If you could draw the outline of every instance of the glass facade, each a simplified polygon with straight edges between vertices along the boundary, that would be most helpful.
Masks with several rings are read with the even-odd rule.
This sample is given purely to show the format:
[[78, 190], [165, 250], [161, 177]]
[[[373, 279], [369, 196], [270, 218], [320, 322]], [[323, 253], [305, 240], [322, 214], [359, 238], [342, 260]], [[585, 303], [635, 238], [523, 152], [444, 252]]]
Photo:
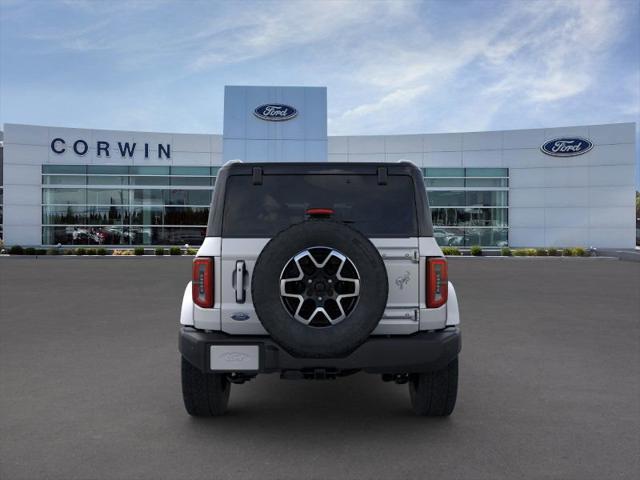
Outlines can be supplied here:
[[[164, 245], [200, 245], [205, 237], [210, 201], [218, 167], [207, 167], [55, 165], [45, 165], [42, 169], [42, 240], [45, 245]], [[507, 168], [424, 168], [423, 172], [431, 209], [435, 237], [439, 245], [465, 247], [474, 245], [502, 247], [508, 244], [508, 197], [509, 173]], [[0, 219], [2, 214], [2, 189], [0, 185]]]
[[42, 169], [42, 242], [46, 245], [164, 245], [200, 245], [205, 235], [211, 196], [218, 167], [121, 166], [65, 165], [45, 165]]
[[508, 197], [509, 173], [507, 168], [425, 168], [423, 170], [432, 216], [435, 237], [439, 245], [446, 246], [468, 247], [473, 245], [501, 247], [508, 245]]

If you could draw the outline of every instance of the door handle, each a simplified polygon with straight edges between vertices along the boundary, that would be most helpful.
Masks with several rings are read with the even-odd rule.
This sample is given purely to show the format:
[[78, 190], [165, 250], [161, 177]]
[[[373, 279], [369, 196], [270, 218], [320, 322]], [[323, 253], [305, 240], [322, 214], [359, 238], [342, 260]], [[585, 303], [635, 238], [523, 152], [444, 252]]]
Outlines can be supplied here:
[[241, 260], [236, 262], [235, 277], [235, 284], [236, 290], [235, 295], [236, 299], [236, 303], [244, 303], [245, 301], [244, 275], [245, 271], [245, 262]]

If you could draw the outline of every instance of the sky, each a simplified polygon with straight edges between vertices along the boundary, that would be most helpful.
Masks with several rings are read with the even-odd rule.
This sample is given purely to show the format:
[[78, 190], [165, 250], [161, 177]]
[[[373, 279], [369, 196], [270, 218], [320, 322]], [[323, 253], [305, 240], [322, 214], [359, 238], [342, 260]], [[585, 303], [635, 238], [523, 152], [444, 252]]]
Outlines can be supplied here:
[[423, 133], [493, 130], [623, 122], [640, 122], [640, 0], [478, 1], [236, 1], [157, 1], [80, 0], [52, 1], [0, 0], [0, 123], [26, 123], [74, 127], [195, 133], [222, 133], [223, 85], [290, 85], [327, 86], [329, 135]]

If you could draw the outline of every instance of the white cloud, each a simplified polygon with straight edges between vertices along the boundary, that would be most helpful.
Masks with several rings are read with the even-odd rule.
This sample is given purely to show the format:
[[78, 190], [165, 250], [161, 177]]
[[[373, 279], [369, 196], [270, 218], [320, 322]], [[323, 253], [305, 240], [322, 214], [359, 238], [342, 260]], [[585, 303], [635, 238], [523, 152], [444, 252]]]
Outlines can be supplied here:
[[576, 95], [586, 90], [594, 77], [593, 69], [600, 51], [614, 39], [622, 19], [619, 12], [608, 2], [603, 0], [594, 2], [579, 1], [556, 3], [550, 8], [532, 10], [530, 5], [525, 6], [523, 25], [512, 27], [515, 32], [497, 38], [490, 45], [486, 57], [490, 62], [488, 68], [500, 76], [501, 80], [487, 87], [486, 93], [504, 95], [517, 94], [535, 102], [554, 101]]
[[364, 104], [345, 112], [343, 116], [348, 117], [352, 116], [355, 117], [383, 111], [389, 107], [394, 107], [394, 108], [408, 104], [427, 90], [429, 86], [421, 86], [412, 88], [396, 90], [388, 94], [375, 103]]
[[[125, 84], [112, 87], [114, 95], [122, 95], [121, 89], [151, 88], [142, 95], [132, 91], [130, 108], [154, 113], [130, 115], [136, 123], [152, 122], [161, 116], [169, 117], [192, 97], [199, 98], [190, 107], [211, 101], [211, 91], [220, 91], [222, 83], [293, 84], [328, 85], [331, 134], [414, 132], [495, 128], [496, 119], [508, 118], [531, 123], [567, 118], [567, 105], [577, 115], [585, 113], [575, 104], [596, 105], [593, 90], [601, 88], [616, 41], [637, 31], [638, 4], [604, 0], [571, 0], [500, 2], [325, 1], [191, 2], [186, 9], [181, 2], [99, 2], [88, 0], [71, 0], [51, 6], [50, 17], [40, 16], [40, 3], [23, 3], [11, 10], [13, 18], [20, 17], [26, 28], [18, 32], [21, 40], [41, 48], [35, 54], [55, 53], [66, 60], [80, 58], [78, 70], [86, 59], [99, 59], [104, 72], [126, 73]], [[598, 101], [612, 112], [607, 120], [623, 120], [638, 111], [638, 60], [629, 59], [625, 72], [605, 86], [609, 96]], [[195, 122], [206, 123], [213, 113], [206, 107]], [[578, 117], [567, 122], [584, 124], [593, 116]], [[610, 90], [624, 92], [614, 97]]]
[[[519, 2], [507, 5], [497, 14], [474, 19], [456, 33], [438, 39], [427, 30], [437, 19], [424, 18], [421, 25], [405, 25], [404, 41], [407, 36], [406, 27], [410, 28], [410, 42], [390, 42], [382, 49], [389, 61], [381, 64], [376, 48], [363, 52], [359, 69], [351, 74], [355, 81], [367, 87], [371, 98], [362, 103], [349, 106], [333, 118], [332, 127], [340, 131], [361, 131], [372, 126], [366, 117], [374, 111], [389, 105], [389, 97], [413, 109], [412, 101], [420, 100], [422, 104], [439, 103], [437, 97], [451, 96], [450, 105], [455, 105], [451, 85], [462, 82], [475, 91], [457, 93], [468, 98], [468, 102], [456, 108], [477, 114], [459, 114], [454, 107], [445, 122], [450, 127], [454, 118], [461, 121], [457, 129], [484, 128], [501, 106], [513, 101], [539, 106], [546, 103], [565, 100], [588, 91], [597, 77], [603, 54], [619, 36], [624, 23], [624, 14], [617, 5], [606, 0], [594, 1], [575, 0], [546, 2]], [[407, 49], [407, 44], [421, 46]]]
[[260, 58], [284, 50], [290, 50], [300, 46], [311, 45], [321, 42], [331, 43], [333, 39], [337, 39], [362, 25], [372, 24], [392, 18], [403, 18], [406, 14], [405, 2], [392, 2], [388, 3], [340, 1], [314, 2], [309, 1], [263, 4], [272, 8], [238, 11], [233, 11], [220, 21], [228, 27], [221, 31], [217, 28], [205, 29], [197, 34], [199, 41], [204, 41], [204, 47], [191, 64], [192, 69], [198, 70]]

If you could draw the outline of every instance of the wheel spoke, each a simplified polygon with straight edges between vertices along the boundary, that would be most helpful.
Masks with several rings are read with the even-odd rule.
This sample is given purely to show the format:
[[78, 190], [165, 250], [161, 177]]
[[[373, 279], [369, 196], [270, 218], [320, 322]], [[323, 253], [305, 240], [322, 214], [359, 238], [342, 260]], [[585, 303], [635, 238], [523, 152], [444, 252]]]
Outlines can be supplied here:
[[[315, 327], [320, 326], [334, 325], [345, 319], [355, 307], [360, 290], [360, 280], [356, 269], [350, 259], [337, 250], [326, 247], [313, 247], [301, 251], [288, 262], [282, 272], [280, 280], [280, 293], [285, 307], [295, 319], [306, 325]], [[294, 266], [297, 271], [296, 277], [291, 277]], [[343, 271], [348, 266], [348, 273]], [[324, 269], [332, 262], [331, 267]], [[324, 317], [325, 322], [319, 318]], [[293, 291], [292, 285], [296, 285]]]

